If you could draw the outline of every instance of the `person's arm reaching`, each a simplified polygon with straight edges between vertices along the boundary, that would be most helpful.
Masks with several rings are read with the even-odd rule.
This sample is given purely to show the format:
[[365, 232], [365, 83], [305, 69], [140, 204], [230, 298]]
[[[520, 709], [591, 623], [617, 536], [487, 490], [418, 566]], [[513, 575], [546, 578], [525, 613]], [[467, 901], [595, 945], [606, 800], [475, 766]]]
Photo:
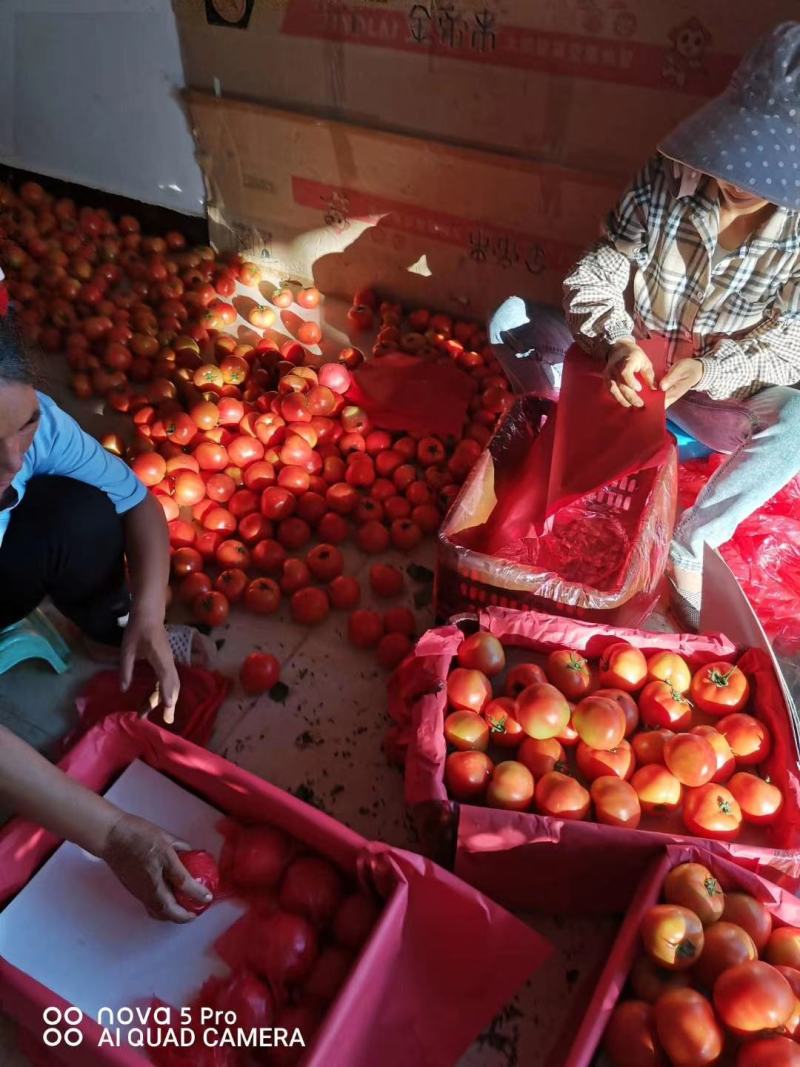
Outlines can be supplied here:
[[179, 906], [174, 897], [173, 888], [178, 888], [196, 900], [206, 902], [210, 899], [207, 890], [192, 879], [179, 860], [178, 851], [189, 849], [189, 845], [148, 821], [125, 813], [103, 798], [76, 782], [4, 727], [0, 727], [0, 799], [21, 815], [105, 861], [122, 884], [142, 902], [152, 917], [179, 922], [191, 921], [194, 916]]
[[136, 659], [145, 659], [151, 664], [158, 678], [165, 722], [172, 724], [179, 693], [179, 680], [164, 624], [169, 573], [169, 535], [163, 510], [153, 495], [148, 493], [142, 501], [123, 515], [127, 557], [132, 599], [130, 618], [125, 630], [122, 644], [120, 670], [123, 692], [129, 688]]

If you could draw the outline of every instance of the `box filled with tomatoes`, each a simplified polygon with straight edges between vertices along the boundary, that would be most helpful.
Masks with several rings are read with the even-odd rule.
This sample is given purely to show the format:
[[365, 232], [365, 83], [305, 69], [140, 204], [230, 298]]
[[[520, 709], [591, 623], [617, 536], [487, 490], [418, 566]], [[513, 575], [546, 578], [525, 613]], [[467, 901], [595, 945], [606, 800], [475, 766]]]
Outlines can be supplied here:
[[391, 748], [405, 759], [406, 798], [424, 833], [457, 828], [456, 872], [507, 906], [567, 912], [612, 912], [625, 907], [649, 860], [670, 841], [688, 837], [704, 838], [707, 846], [790, 886], [800, 885], [800, 787], [795, 723], [770, 657], [759, 648], [739, 649], [723, 635], [692, 636], [619, 629], [529, 612], [490, 608], [474, 617], [426, 633], [389, 685]]
[[738, 1067], [797, 1067], [800, 1060], [800, 903], [794, 896], [738, 865], [696, 846], [670, 846], [651, 865], [631, 905], [563, 1067], [629, 1067], [722, 1064]]
[[[175, 1028], [194, 1027], [196, 1040], [150, 1053], [162, 1067], [230, 1067], [253, 1062], [247, 1047], [205, 1047], [201, 1039], [203, 1018], [236, 1018], [236, 1026], [249, 1033], [274, 1028], [301, 1032], [305, 1046], [269, 1050], [269, 1064], [316, 1064], [373, 1065], [378, 1047], [382, 1064], [453, 1063], [550, 951], [544, 940], [496, 904], [423, 857], [364, 839], [332, 818], [227, 761], [130, 713], [110, 716], [89, 731], [65, 757], [60, 767], [89, 788], [102, 790], [138, 760], [226, 815], [222, 828], [225, 843], [219, 863], [208, 852], [182, 853], [184, 865], [216, 895], [211, 905], [198, 905], [179, 895], [182, 905], [212, 911], [223, 898], [236, 897], [243, 906], [202, 955], [217, 957], [210, 979], [200, 975], [192, 1002], [172, 1005]], [[68, 1008], [56, 982], [50, 987], [0, 958], [0, 1001], [26, 1032], [33, 1062], [76, 1065], [123, 1064], [129, 1067], [150, 1062], [140, 1050], [99, 1042], [102, 1030], [88, 1010], [79, 1025], [83, 1035], [80, 1047], [41, 1048], [42, 1020], [46, 1007]], [[35, 825], [17, 818], [0, 835], [0, 902], [4, 907], [18, 894], [61, 842]], [[166, 1011], [170, 1006], [153, 1000], [154, 976], [145, 951], [150, 940], [162, 947], [153, 968], [169, 966], [162, 948], [176, 928], [156, 923], [142, 911], [133, 973], [142, 975], [142, 1002]], [[115, 1004], [114, 975], [106, 975], [102, 1003]], [[462, 967], [465, 940], [470, 944], [470, 967]], [[122, 910], [131, 903], [120, 889]]]

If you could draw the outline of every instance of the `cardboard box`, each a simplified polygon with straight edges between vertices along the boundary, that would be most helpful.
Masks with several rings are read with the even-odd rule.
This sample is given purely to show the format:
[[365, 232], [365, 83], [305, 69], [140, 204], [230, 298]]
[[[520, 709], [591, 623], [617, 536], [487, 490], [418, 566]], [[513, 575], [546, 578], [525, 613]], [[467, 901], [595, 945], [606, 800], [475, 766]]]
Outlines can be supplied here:
[[310, 117], [190, 91], [186, 99], [208, 188], [208, 208], [212, 240], [220, 247], [237, 247], [283, 276], [315, 281], [325, 294], [349, 298], [358, 286], [374, 284], [408, 303], [434, 306], [475, 317], [484, 316], [512, 292], [559, 304], [563, 276], [598, 230], [598, 222], [615, 198], [619, 184], [594, 175], [547, 164], [537, 164]]

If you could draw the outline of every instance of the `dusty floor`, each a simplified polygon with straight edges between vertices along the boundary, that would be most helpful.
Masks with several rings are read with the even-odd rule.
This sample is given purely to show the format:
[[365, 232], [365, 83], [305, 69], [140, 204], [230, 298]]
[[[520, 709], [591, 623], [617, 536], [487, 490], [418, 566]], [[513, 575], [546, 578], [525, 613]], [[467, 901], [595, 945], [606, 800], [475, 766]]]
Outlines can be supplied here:
[[[218, 669], [235, 677], [243, 657], [254, 648], [266, 649], [279, 657], [289, 692], [285, 703], [245, 696], [236, 685], [221, 712], [210, 748], [238, 764], [307, 799], [366, 836], [404, 847], [414, 847], [413, 835], [404, 813], [401, 774], [387, 767], [380, 747], [385, 725], [385, 676], [371, 656], [352, 649], [343, 636], [344, 616], [333, 614], [323, 626], [310, 630], [294, 625], [283, 616], [269, 620], [236, 612], [227, 626], [214, 635], [219, 644]], [[464, 1057], [463, 1067], [511, 1067], [516, 1064], [545, 1065], [556, 1037], [578, 1004], [581, 987], [604, 960], [614, 922], [552, 920], [538, 915], [530, 922], [556, 945], [557, 952]], [[96, 668], [76, 649], [72, 670], [58, 678], [44, 665], [29, 662], [0, 678], [0, 720], [44, 752], [76, 721], [72, 697]], [[48, 390], [94, 432], [108, 422], [90, 405], [76, 403], [63, 386], [60, 360], [50, 361]], [[0, 1062], [7, 1067], [21, 1067], [28, 1062], [18, 1053], [11, 1023], [0, 1017]], [[425, 586], [409, 581], [406, 598], [411, 606], [416, 593], [425, 599]], [[430, 543], [417, 554], [417, 562], [430, 566], [433, 552]], [[350, 549], [347, 571], [369, 563]], [[432, 622], [430, 607], [418, 611], [420, 631]], [[654, 619], [654, 628], [664, 628], [664, 620]]]

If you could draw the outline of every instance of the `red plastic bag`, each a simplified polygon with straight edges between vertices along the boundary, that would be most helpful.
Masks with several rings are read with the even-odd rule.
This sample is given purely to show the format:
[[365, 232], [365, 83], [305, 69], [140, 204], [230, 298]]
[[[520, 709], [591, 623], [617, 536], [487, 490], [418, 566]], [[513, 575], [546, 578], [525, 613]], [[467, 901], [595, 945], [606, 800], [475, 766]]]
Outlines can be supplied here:
[[444, 439], [460, 437], [467, 414], [468, 405], [475, 389], [475, 381], [449, 359], [429, 359], [396, 352], [367, 362], [352, 374], [353, 381], [347, 395], [349, 401], [363, 408], [377, 427], [393, 431], [404, 431], [421, 435], [436, 434]]
[[[137, 662], [128, 693], [121, 692], [118, 670], [101, 671], [90, 679], [76, 698], [76, 705], [81, 723], [63, 741], [62, 752], [71, 747], [81, 735], [112, 713], [142, 710], [153, 691], [156, 678], [152, 669], [147, 663]], [[184, 737], [200, 745], [205, 745], [211, 736], [218, 712], [230, 688], [230, 682], [221, 675], [203, 668], [179, 665], [180, 693], [173, 725], [160, 724], [167, 731]]]
[[[756, 512], [741, 523], [730, 541], [719, 550], [752, 604], [767, 634], [780, 654], [790, 656], [800, 652], [800, 478], [795, 478]], [[679, 468], [679, 497], [682, 508], [690, 507], [709, 478], [725, 461], [726, 457], [715, 454], [704, 459], [688, 461]]]

